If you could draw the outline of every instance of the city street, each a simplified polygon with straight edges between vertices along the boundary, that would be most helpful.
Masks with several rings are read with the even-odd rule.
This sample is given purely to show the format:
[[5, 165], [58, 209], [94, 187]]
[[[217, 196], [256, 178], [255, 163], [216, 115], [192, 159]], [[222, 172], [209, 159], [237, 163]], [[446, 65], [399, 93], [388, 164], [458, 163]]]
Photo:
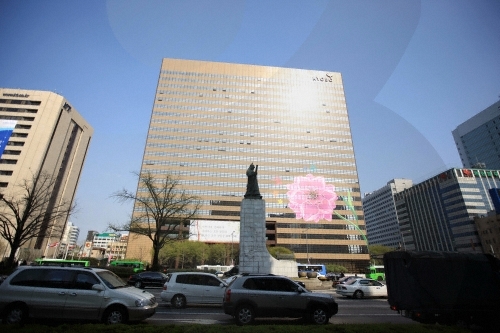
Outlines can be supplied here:
[[[339, 312], [329, 320], [331, 324], [376, 323], [415, 324], [412, 320], [400, 316], [397, 312], [390, 310], [387, 299], [362, 299], [360, 300], [334, 296], [339, 306]], [[217, 324], [234, 324], [233, 319], [228, 315], [224, 314], [222, 309], [217, 306], [189, 306], [184, 309], [172, 309], [169, 304], [161, 301], [160, 295], [161, 289], [152, 289], [146, 289], [158, 298], [160, 304], [155, 315], [145, 321], [149, 323], [161, 325], [163, 324], [182, 323]], [[267, 319], [257, 319], [255, 324], [278, 323], [301, 322], [296, 319]], [[323, 291], [320, 292], [328, 292], [333, 293], [333, 290]]]

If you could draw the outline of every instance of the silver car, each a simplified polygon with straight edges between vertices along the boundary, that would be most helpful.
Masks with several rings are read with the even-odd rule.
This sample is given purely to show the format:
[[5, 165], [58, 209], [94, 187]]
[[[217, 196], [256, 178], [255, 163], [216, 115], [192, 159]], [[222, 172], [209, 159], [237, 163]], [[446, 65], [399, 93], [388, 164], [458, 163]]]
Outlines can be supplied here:
[[109, 270], [93, 268], [63, 267], [46, 266], [19, 266], [0, 286], [0, 314], [4, 323], [20, 323], [30, 318], [70, 320], [82, 320], [99, 321], [110, 324], [123, 323], [130, 321], [140, 321], [154, 315], [158, 304], [154, 295], [134, 287], [128, 286], [115, 274]]
[[222, 305], [224, 294], [227, 284], [213, 274], [198, 272], [175, 272], [167, 274], [168, 278], [161, 293], [161, 298], [163, 301], [171, 303], [171, 306], [175, 308], [183, 308], [187, 306], [187, 304], [209, 304]]
[[238, 325], [242, 325], [251, 324], [255, 318], [264, 317], [285, 317], [296, 318], [301, 317], [315, 324], [327, 324], [330, 318], [338, 312], [338, 305], [332, 296], [327, 294], [317, 293], [309, 291], [296, 282], [286, 277], [267, 274], [243, 274], [236, 277], [227, 288], [224, 299], [223, 308], [225, 313], [234, 317]]
[[343, 284], [338, 284], [336, 287], [336, 293], [343, 296], [356, 298], [359, 299], [366, 297], [387, 297], [387, 287], [383, 284], [378, 281], [372, 279], [360, 278], [350, 280]]

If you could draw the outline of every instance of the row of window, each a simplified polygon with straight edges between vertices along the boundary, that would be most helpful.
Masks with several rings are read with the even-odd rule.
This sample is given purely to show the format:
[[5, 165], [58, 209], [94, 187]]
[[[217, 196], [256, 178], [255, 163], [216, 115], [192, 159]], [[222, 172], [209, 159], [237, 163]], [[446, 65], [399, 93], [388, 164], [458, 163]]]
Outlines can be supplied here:
[[[228, 136], [233, 135], [237, 135], [238, 133], [220, 130], [187, 127], [183, 128], [173, 127], [153, 127], [155, 126], [149, 128], [149, 135], [165, 135], [163, 134], [152, 134], [152, 132], [171, 133], [195, 133], [198, 138], [200, 134], [206, 135], [224, 135]], [[258, 138], [283, 138], [298, 139], [296, 134], [287, 137], [287, 128], [282, 128], [277, 132], [273, 132], [271, 128], [267, 126], [265, 127], [253, 126], [252, 131], [258, 132]], [[326, 128], [315, 128], [314, 134], [323, 134], [326, 136], [344, 135], [350, 137], [350, 132], [340, 130], [330, 129]], [[349, 125], [345, 126], [335, 126], [349, 129]], [[243, 124], [240, 128], [245, 128]], [[240, 137], [243, 133], [239, 132]], [[336, 139], [330, 139], [331, 142]], [[249, 134], [252, 138], [252, 133]], [[225, 138], [221, 138], [222, 141]]]
[[[167, 141], [193, 141], [200, 142], [223, 143], [227, 143], [232, 141], [226, 138], [221, 139], [220, 137], [202, 137], [186, 136], [176, 135], [154, 134], [149, 134], [147, 138], [149, 143], [150, 140]], [[327, 139], [314, 136], [308, 137], [301, 137], [301, 140], [305, 140], [313, 142], [316, 141], [324, 142], [341, 143], [345, 143], [350, 144], [352, 140], [345, 138], [337, 138]], [[268, 136], [272, 138], [288, 142], [297, 141], [297, 136], [292, 134], [288, 135], [287, 134], [283, 135], [278, 135]], [[259, 135], [255, 140], [250, 138], [256, 138], [254, 134], [243, 133], [239, 133], [239, 137], [249, 137], [252, 142], [258, 143], [263, 142], [267, 143], [270, 140], [264, 140], [265, 137]], [[234, 134], [238, 137], [238, 132]], [[232, 142], [239, 142], [236, 140]], [[275, 142], [274, 144], [280, 144]]]
[[9, 104], [28, 105], [40, 105], [41, 103], [41, 101], [24, 100], [4, 99], [0, 99], [0, 103], [5, 104]]
[[7, 120], [27, 121], [34, 121], [35, 118], [33, 117], [15, 116], [10, 116], [0, 115], [0, 119]]
[[[250, 108], [258, 108], [259, 110], [267, 112], [267, 110], [280, 109], [284, 112], [295, 112], [295, 108], [290, 109], [290, 102], [288, 99], [288, 104], [282, 103], [278, 101], [267, 101], [267, 103], [258, 103], [250, 101], [244, 101], [241, 99], [230, 99], [228, 95], [224, 100], [218, 99], [211, 100], [205, 99], [177, 98], [165, 98], [164, 102], [175, 103], [180, 103], [198, 105], [196, 104], [211, 105], [225, 105], [233, 107], [237, 106], [241, 107]], [[333, 108], [346, 108], [345, 102], [335, 102], [330, 106]], [[153, 108], [172, 108], [170, 104], [160, 104], [156, 103]], [[313, 106], [307, 106], [306, 110], [317, 110], [317, 108]]]
[[[161, 95], [171, 95], [192, 96], [208, 98], [225, 98], [229, 96], [236, 98], [241, 98], [250, 99], [249, 96], [241, 96], [239, 93], [248, 94], [248, 90], [240, 89], [213, 88], [205, 86], [190, 86], [184, 85], [182, 90], [157, 90], [157, 100], [161, 101], [165, 96]], [[275, 102], [281, 100], [285, 102], [289, 99], [290, 95], [296, 92], [296, 89], [292, 89], [288, 90], [283, 87], [279, 87], [279, 93], [274, 89], [266, 89], [253, 90], [249, 93], [256, 96], [251, 96], [251, 100], [255, 101], [258, 100], [267, 100]], [[335, 94], [327, 95], [330, 102], [340, 101], [344, 101], [343, 94], [340, 90]], [[326, 101], [326, 99], [322, 100], [315, 100], [322, 104], [327, 104], [321, 102]], [[228, 93], [237, 93], [235, 94], [228, 95]], [[212, 91], [211, 93], [202, 90]]]
[[36, 109], [17, 108], [12, 108], [0, 107], [0, 113], [1, 111], [8, 112], [25, 113], [37, 113], [38, 110]]
[[[162, 69], [160, 79], [161, 80], [202, 83], [207, 83], [217, 85], [232, 85], [239, 84], [260, 86], [263, 84], [273, 84], [275, 83], [281, 86], [288, 86], [310, 84], [316, 84], [311, 77], [301, 77], [302, 81], [297, 79], [300, 78], [290, 71], [290, 75], [277, 77], [275, 74], [273, 77], [263, 78], [259, 78], [250, 76], [219, 74], [192, 72], [186, 72], [164, 71]], [[343, 89], [343, 85], [339, 83], [331, 82], [328, 87], [331, 88]], [[221, 78], [226, 80], [204, 80], [199, 77], [214, 78]], [[198, 78], [194, 79], [186, 78], [186, 76], [195, 76]], [[181, 75], [179, 76], [172, 76], [174, 75]]]
[[[323, 121], [332, 122], [332, 128], [343, 122], [348, 124], [348, 120], [347, 116], [316, 117], [307, 119], [295, 118], [273, 118], [269, 117], [257, 118], [248, 116], [242, 117], [230, 117], [218, 115], [216, 116], [210, 114], [204, 115], [200, 115], [192, 114], [191, 117], [181, 116], [178, 118], [170, 117], [166, 118], [160, 117], [154, 117], [150, 123], [180, 124], [186, 124], [190, 125], [194, 123], [194, 126], [199, 126], [201, 119], [208, 119], [209, 121], [206, 125], [217, 126], [221, 124], [227, 127], [231, 127], [247, 128], [249, 123], [261, 124], [271, 123], [289, 125], [297, 125], [303, 131], [307, 131], [308, 126], [312, 127], [313, 129], [318, 126], [324, 125]], [[242, 123], [247, 126], [242, 127]], [[158, 112], [154, 112], [154, 114], [158, 114]], [[192, 117], [194, 121], [190, 119]], [[217, 122], [218, 120], [222, 122]]]

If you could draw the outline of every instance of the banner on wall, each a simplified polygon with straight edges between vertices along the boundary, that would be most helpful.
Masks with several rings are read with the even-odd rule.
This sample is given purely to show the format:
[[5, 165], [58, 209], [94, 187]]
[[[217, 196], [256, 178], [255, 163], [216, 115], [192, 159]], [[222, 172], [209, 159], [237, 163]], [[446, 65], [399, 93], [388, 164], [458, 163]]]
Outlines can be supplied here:
[[189, 241], [196, 241], [214, 243], [239, 243], [240, 233], [240, 221], [225, 221], [203, 220], [194, 220], [190, 222], [189, 235]]
[[16, 125], [17, 121], [13, 120], [0, 120], [0, 156], [2, 155], [7, 144], [14, 129]]

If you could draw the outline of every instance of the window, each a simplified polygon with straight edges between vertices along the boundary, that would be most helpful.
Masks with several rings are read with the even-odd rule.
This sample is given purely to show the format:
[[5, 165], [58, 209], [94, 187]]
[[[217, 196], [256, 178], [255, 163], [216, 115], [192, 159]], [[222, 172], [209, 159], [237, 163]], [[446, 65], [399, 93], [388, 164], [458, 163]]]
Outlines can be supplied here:
[[74, 287], [74, 289], [76, 289], [91, 290], [93, 285], [95, 284], [99, 284], [100, 283], [98, 279], [93, 275], [89, 273], [85, 272], [81, 272], [76, 275], [76, 277]]
[[53, 270], [48, 270], [42, 282], [41, 287], [52, 288], [71, 288], [73, 280], [74, 272], [70, 270], [55, 269]]
[[11, 282], [12, 285], [25, 286], [39, 286], [43, 278], [43, 274], [44, 272], [43, 270], [35, 269], [27, 269], [22, 271], [13, 278]]

